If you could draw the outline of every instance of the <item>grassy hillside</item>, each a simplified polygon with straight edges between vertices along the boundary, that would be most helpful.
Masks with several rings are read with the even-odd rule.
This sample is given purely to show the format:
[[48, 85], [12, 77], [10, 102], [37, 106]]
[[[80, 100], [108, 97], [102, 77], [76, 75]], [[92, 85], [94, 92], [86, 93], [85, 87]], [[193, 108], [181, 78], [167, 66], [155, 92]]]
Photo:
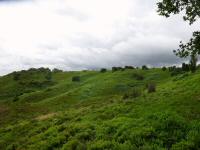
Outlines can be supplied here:
[[[189, 73], [183, 73], [172, 77], [169, 71], [163, 71], [160, 69], [151, 69], [147, 70], [135, 69], [127, 69], [123, 71], [109, 71], [102, 73], [95, 71], [67, 72], [53, 72], [49, 73], [49, 70], [33, 70], [26, 71], [14, 73], [0, 78], [0, 149], [35, 150], [39, 149], [44, 150], [50, 149], [83, 150], [87, 149], [96, 150], [110, 149], [119, 150], [163, 150], [167, 149], [182, 150], [196, 150], [200, 149], [200, 71], [193, 74]], [[149, 93], [147, 87], [148, 84], [156, 85], [156, 92]], [[72, 78], [79, 75], [80, 81], [73, 82]]]

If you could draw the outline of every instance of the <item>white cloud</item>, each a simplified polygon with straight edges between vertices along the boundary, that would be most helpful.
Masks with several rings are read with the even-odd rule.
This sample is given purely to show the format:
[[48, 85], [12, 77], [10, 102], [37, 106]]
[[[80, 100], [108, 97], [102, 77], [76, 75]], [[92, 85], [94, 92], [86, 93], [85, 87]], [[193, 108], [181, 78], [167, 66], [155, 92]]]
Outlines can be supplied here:
[[[182, 20], [181, 16], [174, 16], [168, 19], [158, 16], [156, 12], [156, 0], [92, 0], [32, 0], [15, 3], [0, 3], [0, 74], [4, 74], [15, 70], [26, 69], [30, 67], [56, 67], [73, 70], [89, 68], [108, 67], [115, 65], [141, 65], [143, 64], [158, 65], [177, 63], [178, 59], [173, 56], [172, 52], [178, 45], [180, 40], [186, 40], [190, 37], [193, 30], [198, 26], [197, 24], [192, 27]], [[155, 59], [151, 56], [160, 57]]]

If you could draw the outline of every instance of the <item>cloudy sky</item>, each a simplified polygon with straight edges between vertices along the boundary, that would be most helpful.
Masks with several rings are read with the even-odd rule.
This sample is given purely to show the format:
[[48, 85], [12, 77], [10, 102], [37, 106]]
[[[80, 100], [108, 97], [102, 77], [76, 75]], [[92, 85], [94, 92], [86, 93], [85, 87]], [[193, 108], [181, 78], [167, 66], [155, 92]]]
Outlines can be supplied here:
[[181, 16], [174, 16], [167, 19], [156, 14], [156, 3], [160, 0], [69, 0], [0, 0], [0, 75], [6, 74], [15, 70], [27, 69], [31, 67], [48, 67], [52, 68], [56, 67], [61, 69], [68, 70], [92, 69], [105, 67], [131, 65], [138, 66], [145, 64], [153, 66], [160, 66], [165, 65], [176, 64], [181, 61], [173, 55], [172, 50], [178, 48], [179, 40], [187, 41], [191, 35], [192, 31], [197, 29], [197, 23], [191, 26], [187, 23], [183, 21]]

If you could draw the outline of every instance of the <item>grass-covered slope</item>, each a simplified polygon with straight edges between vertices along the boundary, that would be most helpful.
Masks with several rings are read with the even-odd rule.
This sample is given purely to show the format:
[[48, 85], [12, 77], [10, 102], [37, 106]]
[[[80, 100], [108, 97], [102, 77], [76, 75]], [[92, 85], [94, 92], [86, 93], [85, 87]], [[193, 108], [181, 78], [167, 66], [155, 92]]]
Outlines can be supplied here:
[[[20, 79], [13, 78], [13, 74], [6, 76], [0, 78], [0, 149], [15, 149], [24, 150], [31, 149], [35, 150], [40, 149], [77, 149], [81, 150], [88, 149], [99, 150], [104, 149], [139, 150], [149, 150], [153, 149], [158, 150], [164, 149], [187, 150], [196, 150], [200, 149], [200, 72], [193, 74], [187, 73], [171, 77], [169, 72], [158, 69], [143, 70], [137, 69], [131, 69], [129, 70], [112, 72], [108, 71], [104, 73], [93, 71], [71, 72], [60, 72], [51, 74], [52, 78], [47, 78], [47, 72], [34, 72], [36, 73], [24, 72]], [[148, 83], [156, 83], [156, 92], [152, 93], [148, 93], [146, 87]], [[80, 82], [72, 82], [73, 76], [80, 76]], [[144, 79], [138, 78], [137, 75], [145, 77]]]

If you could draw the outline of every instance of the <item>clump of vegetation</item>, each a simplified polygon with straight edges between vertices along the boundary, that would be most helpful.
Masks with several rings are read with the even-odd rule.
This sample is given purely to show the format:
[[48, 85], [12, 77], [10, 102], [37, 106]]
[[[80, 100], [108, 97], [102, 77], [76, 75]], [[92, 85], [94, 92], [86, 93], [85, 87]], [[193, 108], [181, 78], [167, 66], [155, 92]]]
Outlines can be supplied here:
[[162, 68], [162, 71], [166, 71], [167, 69], [164, 65]]
[[20, 78], [20, 73], [17, 72], [13, 72], [13, 80], [18, 81]]
[[73, 76], [72, 79], [73, 82], [80, 82], [80, 76]]
[[133, 76], [136, 80], [144, 80], [144, 76], [138, 73], [134, 73]]
[[133, 88], [132, 90], [128, 92], [123, 95], [123, 99], [136, 98], [140, 96], [141, 96], [142, 92], [141, 93], [141, 89], [137, 88]]
[[156, 84], [154, 83], [148, 83], [147, 85], [148, 93], [151, 93], [156, 92]]
[[105, 68], [103, 68], [99, 71], [102, 73], [108, 72], [107, 71], [107, 69]]
[[185, 63], [182, 63], [182, 70], [187, 72], [190, 71], [190, 65]]
[[16, 94], [13, 98], [13, 102], [15, 102], [19, 100], [19, 96], [17, 95]]
[[51, 71], [54, 73], [59, 73], [64, 71], [56, 68], [55, 68]]
[[47, 72], [46, 76], [45, 74], [45, 78], [47, 81], [51, 81], [52, 79], [52, 75], [51, 71], [49, 72]]
[[123, 69], [121, 68], [123, 67], [112, 67], [112, 72], [118, 71]]
[[132, 66], [126, 66], [123, 68], [128, 69], [136, 69]]
[[142, 68], [142, 70], [148, 70], [149, 68], [145, 65], [143, 65]]

